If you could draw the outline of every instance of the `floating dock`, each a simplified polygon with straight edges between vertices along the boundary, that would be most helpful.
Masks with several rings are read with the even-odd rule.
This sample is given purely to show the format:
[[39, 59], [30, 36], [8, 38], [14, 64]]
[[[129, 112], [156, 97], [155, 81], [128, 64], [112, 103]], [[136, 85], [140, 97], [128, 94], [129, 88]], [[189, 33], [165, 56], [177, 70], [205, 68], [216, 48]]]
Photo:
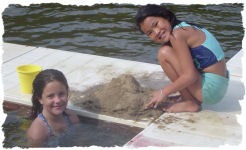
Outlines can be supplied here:
[[[69, 103], [68, 108], [73, 110], [80, 115], [97, 119], [105, 120], [111, 122], [125, 124], [131, 126], [139, 127], [145, 129], [124, 145], [125, 147], [168, 146], [187, 146], [210, 147], [218, 147], [226, 144], [233, 145], [239, 145], [242, 141], [242, 127], [237, 121], [237, 117], [241, 112], [241, 107], [239, 101], [243, 100], [245, 89], [242, 81], [242, 61], [243, 51], [241, 50], [230, 60], [226, 63], [230, 72], [230, 79], [228, 91], [224, 98], [220, 103], [213, 105], [202, 105], [202, 110], [197, 113], [165, 113], [153, 122], [149, 120], [139, 122], [88, 112]], [[106, 57], [46, 48], [21, 45], [8, 43], [3, 43], [2, 47], [3, 51], [2, 77], [4, 94], [4, 100], [27, 105], [31, 105], [31, 94], [22, 94], [20, 90], [20, 86], [16, 69], [18, 65], [31, 64], [40, 65], [44, 69], [52, 68], [57, 69], [63, 72], [67, 78], [70, 89], [82, 91], [94, 86], [109, 82], [113, 78], [123, 74], [131, 74], [137, 79], [142, 86], [158, 89], [170, 83], [169, 79], [164, 74], [160, 65], [146, 63], [119, 59]]]

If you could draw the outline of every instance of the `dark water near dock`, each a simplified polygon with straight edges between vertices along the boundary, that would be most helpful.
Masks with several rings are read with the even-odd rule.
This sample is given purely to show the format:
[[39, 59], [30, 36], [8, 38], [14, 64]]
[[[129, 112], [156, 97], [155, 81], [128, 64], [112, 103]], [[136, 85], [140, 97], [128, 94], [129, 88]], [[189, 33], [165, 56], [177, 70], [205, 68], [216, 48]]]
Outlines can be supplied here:
[[[16, 4], [11, 4], [2, 13], [5, 32], [3, 36], [3, 41], [6, 42], [41, 47], [45, 47], [77, 52], [104, 56], [145, 62], [158, 64], [156, 57], [160, 45], [152, 42], [145, 36], [134, 29], [134, 17], [139, 6], [127, 4], [122, 5], [116, 4], [98, 4], [91, 6], [62, 5], [57, 3], [48, 3], [46, 4], [33, 4], [29, 6], [23, 6]], [[205, 5], [179, 5], [167, 4], [166, 7], [175, 13], [179, 19], [194, 23], [204, 27], [214, 34], [224, 50], [227, 60], [240, 50], [242, 49], [242, 41], [244, 34], [241, 12], [243, 9], [243, 4], [238, 4]]]
[[[62, 135], [57, 138], [49, 140], [47, 147], [58, 147], [56, 146], [65, 147], [71, 147], [75, 146], [86, 147], [92, 146], [109, 147], [122, 146], [132, 139], [138, 133], [144, 129], [141, 128], [133, 127], [121, 124], [114, 123], [101, 120], [97, 119], [87, 118], [79, 115], [80, 121], [77, 125], [72, 125], [66, 133], [66, 134]], [[2, 144], [4, 148], [11, 148], [16, 147], [25, 148], [27, 147], [26, 142], [27, 141], [26, 137], [26, 133], [32, 121], [26, 116], [29, 116], [31, 112], [31, 107], [25, 105], [4, 101], [3, 104], [4, 112], [7, 116], [3, 125], [2, 126], [2, 130], [4, 134], [5, 138]]]
[[[104, 121], [92, 119], [90, 118], [80, 117], [80, 123], [72, 126], [69, 131], [65, 134], [55, 139], [49, 140], [49, 144], [43, 147], [58, 147], [56, 146], [65, 147], [74, 147], [72, 146], [87, 147], [92, 146], [109, 147], [122, 146], [132, 139], [136, 135], [143, 129], [134, 127], [130, 127], [126, 125], [116, 124]], [[8, 112], [7, 117], [2, 127], [3, 133], [4, 131], [5, 138], [3, 142], [3, 148], [11, 148], [15, 147], [26, 148], [27, 146], [26, 141], [27, 143], [26, 134], [27, 130], [30, 124], [31, 124], [31, 120], [26, 118], [25, 116], [20, 115], [16, 112]]]

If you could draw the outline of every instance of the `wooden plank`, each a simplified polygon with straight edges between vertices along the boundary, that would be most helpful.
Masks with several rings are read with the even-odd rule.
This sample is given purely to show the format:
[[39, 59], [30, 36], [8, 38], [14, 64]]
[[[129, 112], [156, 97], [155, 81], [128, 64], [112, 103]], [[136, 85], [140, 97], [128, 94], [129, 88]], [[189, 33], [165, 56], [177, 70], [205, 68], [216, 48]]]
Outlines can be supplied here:
[[124, 147], [131, 148], [147, 147], [150, 146], [159, 147], [163, 147], [180, 146], [185, 146], [183, 145], [172, 142], [166, 141], [162, 140], [164, 139], [159, 139], [151, 137], [145, 136], [144, 134], [140, 133], [131, 140], [124, 145]]
[[33, 50], [34, 49], [36, 48], [34, 47], [32, 47], [23, 45], [21, 46], [17, 44], [7, 43], [3, 43], [3, 45], [1, 45], [3, 50], [3, 63], [5, 63], [9, 61], [25, 54]]
[[242, 49], [241, 51], [240, 51], [227, 62], [227, 67], [230, 72], [230, 74], [235, 76], [242, 77], [242, 69], [243, 55], [244, 53]]
[[242, 138], [242, 127], [238, 124], [236, 119], [235, 114], [227, 113], [220, 113], [212, 111], [203, 111], [198, 113], [165, 113], [158, 119], [153, 123], [137, 135], [124, 146], [129, 147], [142, 147], [141, 143], [142, 139], [138, 137], [144, 136], [144, 138], [153, 141], [155, 138], [158, 142], [156, 143], [154, 142], [149, 144], [150, 147], [154, 143], [158, 146], [158, 145], [165, 146], [174, 146], [180, 145], [187, 146], [210, 147], [216, 147], [221, 146], [225, 144], [236, 145], [240, 145]]

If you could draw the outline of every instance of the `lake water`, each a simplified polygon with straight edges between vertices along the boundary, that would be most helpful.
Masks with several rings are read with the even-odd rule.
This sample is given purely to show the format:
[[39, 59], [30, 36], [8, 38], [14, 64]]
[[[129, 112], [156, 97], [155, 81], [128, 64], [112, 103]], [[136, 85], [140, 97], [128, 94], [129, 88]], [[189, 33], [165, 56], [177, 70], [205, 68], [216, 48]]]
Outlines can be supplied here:
[[[125, 5], [113, 4], [98, 4], [90, 6], [62, 5], [58, 3], [48, 3], [44, 4], [33, 4], [29, 6], [23, 6], [16, 4], [11, 4], [2, 12], [5, 34], [4, 32], [3, 39], [4, 42], [14, 43], [39, 47], [46, 47], [64, 50], [97, 55], [138, 61], [158, 64], [157, 58], [157, 54], [160, 44], [154, 43], [134, 28], [134, 17], [139, 7], [138, 5], [124, 4]], [[166, 7], [175, 13], [179, 19], [189, 22], [197, 24], [207, 29], [214, 34], [224, 50], [227, 60], [237, 53], [242, 47], [242, 41], [244, 34], [241, 12], [243, 9], [243, 4], [231, 4], [209, 5], [180, 5], [166, 4]]]

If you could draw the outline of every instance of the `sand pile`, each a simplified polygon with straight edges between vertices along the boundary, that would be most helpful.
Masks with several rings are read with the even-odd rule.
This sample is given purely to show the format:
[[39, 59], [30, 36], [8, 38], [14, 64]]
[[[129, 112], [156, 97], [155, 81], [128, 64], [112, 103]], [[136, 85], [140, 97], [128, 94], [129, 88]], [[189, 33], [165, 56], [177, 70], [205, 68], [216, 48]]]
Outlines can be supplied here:
[[158, 118], [164, 112], [156, 109], [147, 109], [149, 110], [144, 109], [144, 105], [151, 99], [150, 95], [152, 90], [141, 87], [135, 78], [131, 75], [123, 74], [116, 78], [113, 78], [110, 83], [91, 88], [86, 91], [82, 92], [76, 91], [71, 91], [70, 97], [70, 101], [71, 101], [73, 105], [78, 106], [89, 111], [110, 116], [127, 119], [134, 120], [140, 120], [144, 118]]

